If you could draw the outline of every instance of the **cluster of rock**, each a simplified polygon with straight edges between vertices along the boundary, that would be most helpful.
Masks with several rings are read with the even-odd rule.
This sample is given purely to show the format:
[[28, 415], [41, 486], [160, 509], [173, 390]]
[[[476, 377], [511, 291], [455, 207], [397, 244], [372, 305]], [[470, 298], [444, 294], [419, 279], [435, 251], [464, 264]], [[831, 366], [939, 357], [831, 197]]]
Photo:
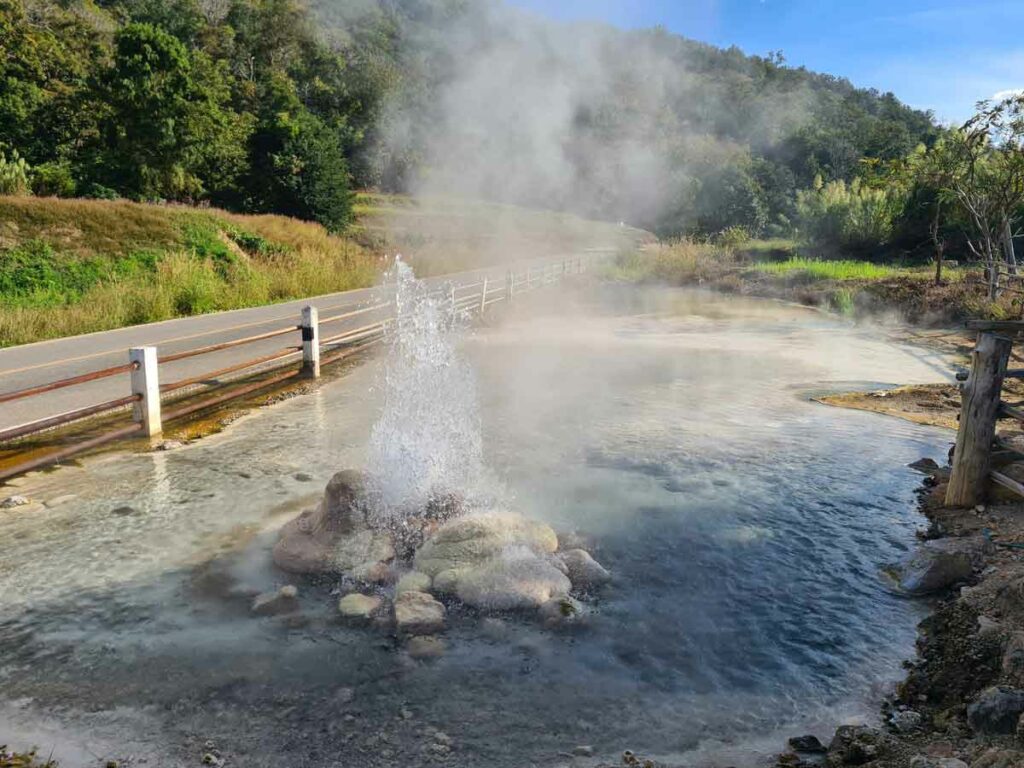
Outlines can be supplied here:
[[[348, 469], [332, 477], [318, 506], [284, 525], [272, 553], [276, 566], [292, 574], [337, 574], [355, 588], [340, 599], [338, 609], [343, 618], [391, 627], [409, 641], [407, 647], [413, 655], [428, 656], [443, 652], [443, 644], [435, 636], [445, 628], [446, 602], [454, 601], [482, 612], [526, 611], [535, 613], [548, 627], [577, 623], [584, 614], [578, 597], [589, 594], [611, 580], [609, 572], [581, 548], [560, 549], [558, 535], [549, 525], [503, 510], [461, 514], [452, 497], [387, 527], [375, 522], [369, 513], [371, 488], [364, 474]], [[260, 609], [288, 603], [295, 595], [275, 593], [256, 599]]]

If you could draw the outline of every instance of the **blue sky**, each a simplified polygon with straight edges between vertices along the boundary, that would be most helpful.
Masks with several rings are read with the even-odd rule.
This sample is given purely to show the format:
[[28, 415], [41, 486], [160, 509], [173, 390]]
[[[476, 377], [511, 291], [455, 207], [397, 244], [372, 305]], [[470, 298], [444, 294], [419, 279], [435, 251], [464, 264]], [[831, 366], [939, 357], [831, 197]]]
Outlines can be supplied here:
[[915, 107], [932, 110], [943, 121], [961, 121], [972, 114], [974, 102], [1007, 90], [1024, 88], [1024, 0], [675, 0], [508, 0], [513, 4], [556, 18], [600, 20], [624, 27], [647, 27], [659, 24], [686, 36], [725, 47], [735, 45], [749, 53], [763, 54], [781, 49], [789, 64], [848, 77], [856, 85], [894, 92], [901, 100]]

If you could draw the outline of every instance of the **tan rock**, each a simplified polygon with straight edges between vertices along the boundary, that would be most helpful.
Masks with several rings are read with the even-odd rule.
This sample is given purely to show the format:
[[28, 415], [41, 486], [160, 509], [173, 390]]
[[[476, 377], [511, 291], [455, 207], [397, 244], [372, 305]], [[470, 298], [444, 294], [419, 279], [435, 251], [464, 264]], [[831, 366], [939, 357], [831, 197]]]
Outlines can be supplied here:
[[347, 572], [359, 567], [392, 560], [395, 554], [390, 538], [385, 534], [370, 530], [366, 525], [364, 506], [366, 491], [366, 481], [360, 473], [348, 470], [336, 474], [327, 485], [323, 499], [315, 509], [306, 511], [283, 526], [278, 541], [273, 550], [273, 558], [276, 565], [284, 570], [295, 573]]
[[396, 629], [400, 634], [417, 635], [424, 635], [437, 633], [444, 630], [446, 613], [444, 605], [425, 592], [407, 591], [398, 596], [394, 604], [394, 610]]
[[383, 604], [382, 597], [365, 595], [358, 593], [352, 593], [343, 597], [339, 602], [338, 609], [342, 616], [352, 619], [369, 619]]
[[429, 592], [432, 585], [432, 580], [430, 576], [424, 573], [417, 571], [411, 571], [402, 575], [397, 584], [395, 591], [399, 596], [405, 592], [413, 591], [418, 592]]

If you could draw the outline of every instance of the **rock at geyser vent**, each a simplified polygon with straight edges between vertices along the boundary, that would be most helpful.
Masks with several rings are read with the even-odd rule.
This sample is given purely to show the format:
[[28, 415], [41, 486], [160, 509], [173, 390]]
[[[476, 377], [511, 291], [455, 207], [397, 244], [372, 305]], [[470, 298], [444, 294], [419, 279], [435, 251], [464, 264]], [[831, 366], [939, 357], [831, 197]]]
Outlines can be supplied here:
[[572, 587], [570, 580], [556, 565], [552, 556], [558, 545], [557, 535], [549, 526], [508, 512], [493, 512], [454, 519], [442, 526], [417, 552], [415, 562], [417, 570], [433, 577], [433, 591], [456, 595], [464, 603], [480, 609], [503, 610], [538, 608], [553, 598], [566, 596]]
[[[401, 636], [427, 636], [444, 630], [446, 607], [431, 595], [449, 595], [474, 608], [493, 611], [540, 610], [540, 619], [552, 627], [575, 623], [582, 615], [579, 604], [569, 598], [570, 592], [585, 593], [608, 583], [611, 575], [584, 550], [577, 547], [558, 553], [559, 538], [550, 526], [507, 511], [457, 515], [462, 505], [457, 496], [442, 509], [425, 508], [422, 514], [389, 522], [385, 531], [368, 520], [368, 484], [365, 475], [348, 469], [333, 476], [319, 505], [284, 525], [273, 551], [274, 562], [285, 571], [309, 574], [337, 573], [364, 584], [395, 585], [393, 614], [383, 615], [383, 602], [378, 596], [348, 595], [339, 604], [340, 613], [351, 618], [393, 618], [395, 628]], [[409, 546], [416, 537], [421, 541], [414, 551]], [[405, 535], [410, 530], [417, 535], [411, 538]], [[413, 570], [401, 573], [411, 563]]]
[[364, 510], [367, 488], [365, 477], [359, 472], [347, 470], [335, 474], [327, 486], [323, 499], [315, 509], [306, 511], [283, 527], [278, 541], [273, 550], [273, 560], [277, 566], [288, 572], [309, 574], [359, 571], [372, 581], [383, 572], [376, 564], [386, 564], [395, 558], [395, 552], [389, 535], [368, 528]]

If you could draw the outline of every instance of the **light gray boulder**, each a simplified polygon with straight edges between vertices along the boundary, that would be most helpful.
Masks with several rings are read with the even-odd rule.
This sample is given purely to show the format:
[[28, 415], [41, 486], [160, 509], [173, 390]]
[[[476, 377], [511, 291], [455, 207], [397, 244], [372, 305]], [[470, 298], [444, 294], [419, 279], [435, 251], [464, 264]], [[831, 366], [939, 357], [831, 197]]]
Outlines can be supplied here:
[[558, 537], [550, 526], [510, 512], [490, 512], [483, 514], [470, 515], [451, 520], [443, 525], [420, 547], [415, 557], [416, 569], [433, 577], [444, 571], [475, 567], [496, 556], [510, 547], [523, 547], [538, 554], [553, 554], [558, 548]]
[[524, 547], [507, 549], [477, 566], [460, 572], [457, 577], [455, 593], [462, 602], [479, 609], [500, 611], [536, 609], [553, 599], [567, 596], [572, 587], [568, 577], [551, 564], [550, 560]]

